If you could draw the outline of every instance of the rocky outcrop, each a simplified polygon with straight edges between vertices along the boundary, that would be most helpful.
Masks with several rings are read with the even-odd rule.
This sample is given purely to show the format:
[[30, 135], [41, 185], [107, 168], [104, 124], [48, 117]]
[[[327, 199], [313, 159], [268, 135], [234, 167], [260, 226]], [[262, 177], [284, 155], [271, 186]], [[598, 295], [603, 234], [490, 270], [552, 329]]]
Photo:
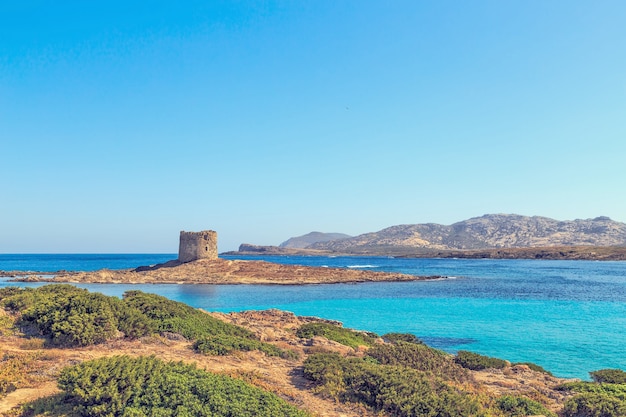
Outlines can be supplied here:
[[408, 281], [443, 278], [439, 276], [433, 277], [422, 277], [404, 274], [356, 270], [358, 269], [310, 267], [295, 265], [284, 265], [261, 261], [228, 260], [220, 259], [211, 260], [207, 259], [201, 259], [193, 262], [182, 263], [175, 261], [150, 267], [142, 267], [132, 270], [110, 270], [106, 269], [90, 272], [68, 272], [57, 274], [53, 279], [41, 279], [41, 281], [56, 282], [121, 283], [163, 283], [186, 284], [273, 284], [280, 285], [338, 283], [380, 281]]
[[609, 246], [626, 245], [626, 224], [614, 221], [607, 217], [598, 217], [593, 219], [562, 221], [536, 216], [531, 217], [512, 214], [491, 214], [459, 222], [451, 225], [427, 224], [401, 225], [390, 227], [377, 232], [363, 234], [353, 238], [327, 242], [320, 242], [310, 245], [306, 249], [325, 250], [344, 253], [385, 253], [392, 249], [396, 251], [400, 248], [410, 249], [447, 250], [465, 250], [564, 246]]

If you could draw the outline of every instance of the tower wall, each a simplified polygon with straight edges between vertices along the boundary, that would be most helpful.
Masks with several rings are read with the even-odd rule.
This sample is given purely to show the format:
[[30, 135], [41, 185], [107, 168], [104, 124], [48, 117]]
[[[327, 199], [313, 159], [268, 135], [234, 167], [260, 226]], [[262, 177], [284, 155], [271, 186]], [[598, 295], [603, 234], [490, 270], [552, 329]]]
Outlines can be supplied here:
[[180, 237], [179, 252], [178, 259], [182, 262], [188, 262], [200, 259], [218, 259], [217, 240], [217, 232], [210, 230], [209, 231], [193, 232], [180, 231]]

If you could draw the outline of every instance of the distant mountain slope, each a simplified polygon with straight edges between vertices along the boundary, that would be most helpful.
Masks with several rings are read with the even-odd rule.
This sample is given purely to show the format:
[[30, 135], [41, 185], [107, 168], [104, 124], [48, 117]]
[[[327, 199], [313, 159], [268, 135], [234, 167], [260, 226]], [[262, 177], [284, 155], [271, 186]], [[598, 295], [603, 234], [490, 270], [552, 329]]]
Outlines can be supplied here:
[[592, 219], [579, 219], [571, 221], [562, 221], [536, 216], [531, 217], [512, 214], [489, 214], [448, 225], [430, 224], [400, 225], [342, 240], [314, 243], [306, 248], [342, 252], [369, 249], [383, 252], [387, 248], [418, 248], [448, 250], [539, 247], [554, 246], [607, 246], [626, 245], [626, 224], [614, 221], [607, 217], [599, 217]]
[[340, 233], [330, 233], [312, 232], [305, 235], [297, 237], [293, 237], [284, 242], [279, 245], [279, 247], [284, 248], [297, 248], [302, 249], [306, 247], [316, 243], [325, 242], [343, 239], [351, 238], [352, 236]]

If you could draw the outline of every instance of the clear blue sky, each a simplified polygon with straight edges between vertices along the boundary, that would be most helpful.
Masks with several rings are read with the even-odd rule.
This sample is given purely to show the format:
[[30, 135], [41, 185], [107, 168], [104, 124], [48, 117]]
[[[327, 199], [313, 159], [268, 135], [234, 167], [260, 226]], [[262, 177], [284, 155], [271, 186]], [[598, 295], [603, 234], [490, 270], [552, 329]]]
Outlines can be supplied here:
[[341, 232], [355, 235], [398, 224], [431, 222], [447, 224], [488, 213], [539, 215], [566, 220], [604, 215], [626, 222], [626, 1], [426, 1], [317, 0], [313, 1], [21, 1], [0, 2], [0, 253], [53, 252], [177, 252], [179, 230], [217, 230], [220, 251], [235, 249], [240, 243], [275, 244], [310, 231]]

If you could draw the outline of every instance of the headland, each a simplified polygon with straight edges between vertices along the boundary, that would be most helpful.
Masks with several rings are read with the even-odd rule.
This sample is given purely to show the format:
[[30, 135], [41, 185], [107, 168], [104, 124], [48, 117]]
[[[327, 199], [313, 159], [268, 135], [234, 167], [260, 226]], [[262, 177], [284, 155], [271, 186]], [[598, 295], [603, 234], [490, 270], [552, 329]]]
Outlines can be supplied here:
[[162, 264], [122, 270], [103, 269], [91, 272], [76, 272], [60, 271], [52, 274], [48, 273], [9, 271], [2, 272], [1, 275], [13, 277], [15, 281], [73, 283], [103, 283], [206, 284], [244, 284], [289, 285], [347, 283], [392, 281], [410, 281], [443, 278], [439, 276], [418, 276], [406, 274], [381, 272], [339, 268], [312, 267], [296, 265], [285, 265], [262, 261], [228, 260], [218, 259], [200, 259], [188, 262], [182, 262], [175, 260]]

